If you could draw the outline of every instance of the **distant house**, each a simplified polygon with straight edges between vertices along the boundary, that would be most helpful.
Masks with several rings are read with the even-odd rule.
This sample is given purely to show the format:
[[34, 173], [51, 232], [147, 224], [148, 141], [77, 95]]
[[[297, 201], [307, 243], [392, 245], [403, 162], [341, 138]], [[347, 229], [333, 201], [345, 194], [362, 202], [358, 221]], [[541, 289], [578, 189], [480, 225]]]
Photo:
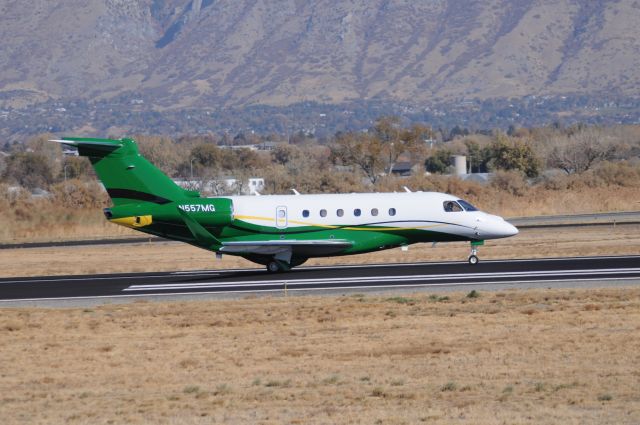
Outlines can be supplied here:
[[64, 147], [63, 146], [62, 152], [64, 156], [79, 156], [78, 151], [77, 149], [71, 149]]
[[412, 173], [413, 168], [415, 165], [410, 162], [406, 161], [402, 161], [393, 165], [392, 169], [391, 171], [393, 175], [398, 176], [410, 176]]
[[265, 141], [256, 145], [259, 151], [260, 150], [267, 151], [271, 151], [275, 149], [275, 147], [279, 145], [280, 144], [284, 144], [281, 142]]
[[220, 145], [218, 146], [222, 149], [237, 150], [246, 149], [250, 150], [255, 151], [259, 149], [258, 146], [260, 145], [247, 144], [249, 145]]
[[485, 184], [489, 182], [492, 176], [492, 173], [473, 173], [469, 174], [459, 175], [458, 177], [466, 181], [473, 181], [478, 183]]
[[274, 150], [277, 145], [282, 144], [282, 142], [265, 141], [260, 143], [255, 144], [235, 145], [219, 145], [220, 148], [225, 149], [235, 150], [246, 149], [254, 151], [270, 151]]
[[254, 195], [264, 189], [265, 185], [264, 178], [260, 177], [252, 177], [242, 184], [234, 177], [220, 177], [216, 179], [201, 180], [199, 179], [174, 179], [173, 181], [179, 186], [185, 189], [203, 192], [203, 194], [224, 195], [236, 194], [239, 190], [244, 195]]

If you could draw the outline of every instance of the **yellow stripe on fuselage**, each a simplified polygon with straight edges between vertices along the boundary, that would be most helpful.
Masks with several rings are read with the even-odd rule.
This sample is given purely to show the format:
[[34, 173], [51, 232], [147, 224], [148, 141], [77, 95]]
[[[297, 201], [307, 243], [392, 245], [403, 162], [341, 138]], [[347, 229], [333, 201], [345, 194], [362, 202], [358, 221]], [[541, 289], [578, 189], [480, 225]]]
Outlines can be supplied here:
[[[411, 230], [424, 229], [444, 226], [444, 224], [437, 224], [413, 227], [387, 227], [381, 226], [374, 229], [370, 227], [345, 227], [334, 225], [328, 225], [292, 220], [288, 220], [288, 223], [298, 224], [300, 225], [330, 229], [337, 229], [357, 231], [369, 231], [373, 230], [378, 231], [390, 231]], [[251, 216], [239, 215], [234, 218], [244, 220], [252, 220], [267, 221], [276, 223], [276, 219], [267, 217]]]

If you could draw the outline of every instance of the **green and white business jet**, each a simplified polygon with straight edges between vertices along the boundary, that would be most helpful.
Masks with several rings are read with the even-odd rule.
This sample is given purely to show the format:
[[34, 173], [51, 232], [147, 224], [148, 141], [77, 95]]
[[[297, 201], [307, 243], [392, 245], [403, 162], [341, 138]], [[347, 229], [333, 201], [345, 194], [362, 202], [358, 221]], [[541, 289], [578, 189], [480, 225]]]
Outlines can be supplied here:
[[477, 248], [486, 240], [516, 235], [518, 230], [500, 217], [479, 211], [467, 202], [449, 194], [428, 192], [250, 196], [201, 197], [199, 193], [181, 188], [141, 155], [134, 140], [125, 138], [119, 140], [65, 137], [55, 142], [76, 147], [80, 155], [88, 157], [112, 200], [113, 206], [103, 211], [109, 221], [160, 237], [185, 242], [219, 254], [236, 255], [266, 266], [269, 272], [286, 271], [305, 262], [309, 258], [357, 254], [426, 242], [471, 241], [470, 264], [478, 263]]

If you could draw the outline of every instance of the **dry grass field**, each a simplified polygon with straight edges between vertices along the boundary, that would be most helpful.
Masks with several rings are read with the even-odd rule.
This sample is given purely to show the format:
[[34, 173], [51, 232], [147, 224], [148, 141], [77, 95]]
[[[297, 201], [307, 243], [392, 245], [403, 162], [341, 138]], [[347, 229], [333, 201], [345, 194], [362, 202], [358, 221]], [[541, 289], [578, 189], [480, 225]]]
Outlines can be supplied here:
[[[154, 243], [95, 246], [91, 247], [41, 248], [0, 250], [0, 276], [6, 277], [13, 276], [76, 274], [217, 269], [263, 267], [237, 257], [224, 256], [222, 260], [216, 260], [213, 253], [182, 243], [174, 242]], [[638, 254], [640, 250], [640, 224], [620, 224], [585, 227], [522, 229], [518, 236], [506, 239], [487, 241], [486, 245], [480, 248], [480, 259], [538, 258], [543, 257]], [[389, 263], [450, 260], [465, 261], [469, 252], [469, 243], [442, 243], [433, 247], [429, 244], [412, 245], [406, 253], [396, 249], [360, 255], [309, 260], [305, 265]]]
[[[515, 196], [506, 191], [454, 179], [449, 182], [452, 187], [444, 187], [439, 189], [458, 194], [473, 203], [482, 210], [505, 217], [525, 217], [545, 215], [573, 214], [640, 210], [637, 187], [601, 187], [560, 190], [545, 190], [541, 188], [533, 188], [527, 191], [525, 196]], [[0, 243], [15, 243], [61, 241], [84, 239], [97, 239], [145, 236], [140, 232], [108, 222], [103, 216], [102, 208], [111, 205], [110, 201], [104, 200], [91, 207], [80, 208], [42, 200], [24, 199], [12, 205], [0, 199], [0, 216], [2, 220], [0, 227]]]
[[5, 424], [285, 424], [640, 424], [640, 289], [624, 289], [501, 291], [470, 298], [464, 293], [375, 296], [265, 298], [219, 301], [158, 303], [152, 302], [70, 309], [2, 308], [0, 318], [0, 423]]

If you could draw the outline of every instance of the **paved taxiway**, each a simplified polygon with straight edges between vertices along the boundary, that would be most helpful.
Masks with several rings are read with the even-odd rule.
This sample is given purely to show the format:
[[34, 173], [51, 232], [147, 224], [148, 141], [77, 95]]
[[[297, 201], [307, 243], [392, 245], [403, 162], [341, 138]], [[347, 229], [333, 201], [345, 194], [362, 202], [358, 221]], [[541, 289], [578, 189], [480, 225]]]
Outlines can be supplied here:
[[485, 261], [473, 266], [460, 262], [320, 267], [298, 268], [288, 273], [270, 274], [260, 269], [195, 271], [183, 272], [13, 278], [0, 279], [0, 305], [31, 304], [42, 305], [52, 301], [91, 300], [102, 302], [132, 299], [174, 296], [240, 296], [263, 293], [268, 294], [335, 292], [356, 292], [408, 289], [446, 290], [491, 289], [510, 287], [540, 287], [627, 284], [640, 283], [640, 256], [594, 257], [521, 260]]

